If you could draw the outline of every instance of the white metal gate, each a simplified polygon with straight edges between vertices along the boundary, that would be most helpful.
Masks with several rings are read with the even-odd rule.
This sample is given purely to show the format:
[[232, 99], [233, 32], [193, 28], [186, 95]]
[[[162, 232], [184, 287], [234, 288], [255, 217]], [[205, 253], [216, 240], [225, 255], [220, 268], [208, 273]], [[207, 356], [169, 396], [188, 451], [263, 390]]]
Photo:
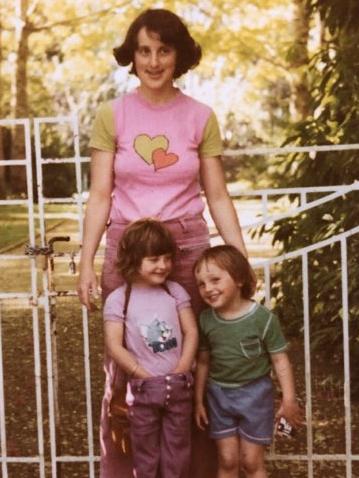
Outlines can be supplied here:
[[[0, 266], [4, 271], [21, 263], [29, 264], [29, 286], [27, 291], [16, 289], [16, 280], [13, 289], [0, 292], [0, 398], [1, 478], [20, 476], [47, 478], [95, 477], [98, 455], [97, 422], [94, 417], [98, 412], [102, 386], [94, 383], [92, 369], [100, 366], [101, 357], [98, 351], [101, 346], [98, 331], [101, 326], [100, 313], [92, 323], [86, 309], [78, 304], [72, 279], [78, 260], [78, 246], [81, 242], [84, 198], [82, 187], [82, 165], [90, 160], [80, 156], [78, 123], [75, 117], [37, 118], [31, 124], [30, 120], [0, 120], [0, 126], [23, 125], [27, 158], [0, 162], [0, 166], [20, 165], [26, 168], [28, 193], [26, 198], [0, 200], [0, 206], [17, 206], [27, 208], [29, 243], [25, 252], [0, 253]], [[266, 302], [270, 304], [271, 267], [299, 257], [302, 264], [303, 293], [304, 375], [307, 424], [305, 432], [305, 448], [298, 453], [295, 444], [271, 450], [269, 460], [277, 462], [296, 462], [305, 466], [305, 472], [291, 473], [291, 476], [316, 477], [315, 463], [333, 462], [342, 463], [345, 470], [342, 476], [348, 478], [357, 477], [353, 463], [359, 462], [359, 452], [353, 451], [352, 423], [352, 405], [350, 401], [349, 320], [347, 254], [347, 240], [359, 233], [358, 224], [349, 230], [328, 239], [282, 256], [253, 260], [253, 266], [263, 274], [263, 292]], [[308, 263], [308, 254], [335, 243], [340, 244], [342, 280], [343, 338], [343, 398], [344, 452], [316, 453], [313, 437], [312, 378], [312, 363], [310, 349], [310, 321]], [[21, 446], [14, 450], [8, 439], [12, 427], [20, 426], [16, 421], [17, 413], [11, 401], [13, 396], [7, 397], [7, 384], [11, 378], [7, 373], [7, 359], [4, 353], [4, 343], [8, 340], [3, 328], [12, 310], [27, 310], [32, 317], [33, 391], [36, 449], [31, 453], [24, 453]], [[315, 188], [271, 189], [252, 191], [230, 191], [235, 196], [254, 197], [261, 216], [256, 222], [251, 219], [243, 225], [245, 229], [293, 216], [357, 191], [359, 184]], [[73, 164], [76, 189], [71, 197], [45, 198], [43, 187], [43, 167], [64, 163]], [[74, 154], [68, 158], [42, 158], [41, 127], [50, 124], [68, 126], [72, 131]], [[62, 317], [73, 313], [81, 341], [81, 346], [69, 361], [81, 358], [82, 372], [61, 371], [61, 360], [67, 353], [59, 339]], [[80, 447], [72, 444], [69, 448], [74, 453], [67, 453], [66, 425], [76, 426], [70, 410], [62, 411], [63, 387], [69, 377], [77, 386], [70, 393], [83, 395], [83, 410], [77, 419], [83, 423]], [[52, 212], [52, 216], [73, 220], [69, 249], [62, 250], [57, 240], [64, 241], [68, 239], [61, 230], [48, 232], [46, 225], [47, 205], [69, 205], [70, 211]], [[306, 148], [262, 149], [241, 150], [241, 154], [280, 154], [294, 152], [359, 149], [359, 144], [332, 147], [316, 146]], [[274, 197], [284, 197], [290, 194], [298, 194], [298, 206], [278, 214], [271, 211]], [[70, 285], [58, 288], [54, 283], [54, 264], [69, 265], [70, 273], [66, 280]], [[34, 133], [38, 205], [34, 206], [31, 143], [31, 125]], [[322, 193], [320, 199], [310, 200], [312, 193]], [[21, 473], [15, 470], [14, 465], [23, 467]], [[64, 330], [65, 344], [70, 341]], [[63, 307], [60, 301], [70, 301]], [[73, 324], [67, 318], [69, 330]], [[31, 470], [26, 474], [27, 464]], [[37, 221], [39, 233], [36, 237]], [[81, 374], [81, 380], [75, 380]]]

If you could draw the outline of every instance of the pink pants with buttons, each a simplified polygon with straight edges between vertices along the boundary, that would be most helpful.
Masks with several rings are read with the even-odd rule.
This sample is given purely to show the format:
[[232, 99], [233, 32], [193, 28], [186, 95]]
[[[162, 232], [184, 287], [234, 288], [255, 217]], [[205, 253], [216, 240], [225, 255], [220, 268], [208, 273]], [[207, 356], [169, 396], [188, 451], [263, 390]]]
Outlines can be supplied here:
[[[192, 306], [197, 314], [203, 309], [203, 303], [199, 295], [192, 273], [193, 265], [199, 256], [209, 245], [209, 236], [207, 224], [202, 216], [194, 216], [164, 222], [176, 241], [178, 248], [170, 279], [179, 282], [191, 296]], [[112, 442], [108, 416], [108, 407], [111, 394], [111, 385], [114, 372], [114, 363], [109, 357], [105, 357], [104, 367], [106, 378], [104, 395], [102, 405], [100, 431], [101, 457], [100, 470], [100, 478], [131, 478], [133, 474], [133, 463], [130, 458], [119, 455]], [[105, 300], [109, 293], [123, 283], [122, 278], [118, 275], [116, 267], [116, 259], [118, 243], [127, 224], [111, 223], [107, 230], [105, 259], [102, 272], [102, 288], [103, 300]], [[209, 444], [204, 434], [195, 429], [195, 442], [196, 452], [192, 458], [190, 474], [177, 475], [182, 477], [191, 476], [191, 478], [209, 478], [215, 475], [215, 470], [208, 471], [210, 466], [212, 470], [210, 457], [214, 455], [214, 446]], [[166, 474], [160, 478], [167, 478], [171, 475]], [[211, 446], [210, 452], [207, 447]], [[205, 463], [207, 468], [202, 467]], [[153, 475], [146, 475], [147, 478]]]
[[131, 380], [131, 389], [134, 396], [134, 402], [129, 411], [129, 415], [133, 453], [134, 468], [136, 473], [136, 478], [156, 478], [159, 471], [162, 478], [187, 478], [189, 473], [191, 450], [191, 424], [193, 385], [192, 373], [186, 374], [170, 374], [166, 376], [149, 378], [144, 380], [138, 379]]

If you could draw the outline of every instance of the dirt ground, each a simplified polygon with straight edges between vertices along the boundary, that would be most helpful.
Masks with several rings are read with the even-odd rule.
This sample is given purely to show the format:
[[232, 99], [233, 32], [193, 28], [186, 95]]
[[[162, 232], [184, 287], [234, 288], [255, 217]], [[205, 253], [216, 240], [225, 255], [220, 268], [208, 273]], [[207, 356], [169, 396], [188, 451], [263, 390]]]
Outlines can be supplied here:
[[[34, 365], [34, 324], [31, 307], [19, 299], [1, 304], [1, 330], [3, 362], [7, 455], [11, 457], [34, 456], [38, 455]], [[83, 321], [79, 304], [75, 297], [61, 297], [56, 300], [59, 387], [60, 425], [56, 431], [58, 454], [82, 457], [88, 453], [83, 338]], [[328, 361], [328, 355], [324, 352], [312, 357], [313, 453], [318, 454], [345, 454], [345, 437], [343, 387], [343, 366], [340, 357], [333, 357]], [[92, 407], [95, 454], [99, 455], [98, 436], [99, 411], [103, 387], [102, 356], [102, 314], [98, 311], [89, 316], [88, 326], [89, 330]], [[275, 453], [302, 455], [303, 459], [296, 461], [269, 459], [268, 464], [271, 478], [304, 478], [308, 476], [306, 456], [307, 450], [307, 428], [299, 429], [293, 439], [275, 439]], [[39, 340], [41, 363], [41, 394], [43, 406], [43, 428], [47, 469], [46, 478], [50, 477], [50, 461], [45, 330], [44, 312], [39, 307]], [[1, 291], [28, 290], [29, 282], [29, 268], [26, 261], [12, 261], [0, 267], [0, 287]], [[295, 369], [299, 396], [305, 404], [304, 359], [302, 332], [298, 330], [298, 336], [292, 340], [291, 356]], [[346, 478], [345, 460], [334, 461], [314, 462], [314, 478]], [[59, 260], [56, 266], [55, 284], [58, 290], [74, 290], [76, 277], [69, 272], [69, 263]], [[34, 478], [39, 476], [38, 464], [8, 464], [8, 478]], [[60, 478], [87, 478], [89, 474], [87, 463], [62, 464]], [[358, 402], [352, 402], [352, 454], [359, 454], [359, 442], [354, 438], [358, 436], [359, 422]], [[352, 478], [359, 478], [359, 462], [355, 461], [352, 468]], [[337, 371], [335, 380], [328, 380], [333, 370]], [[4, 477], [0, 470], [0, 478]]]

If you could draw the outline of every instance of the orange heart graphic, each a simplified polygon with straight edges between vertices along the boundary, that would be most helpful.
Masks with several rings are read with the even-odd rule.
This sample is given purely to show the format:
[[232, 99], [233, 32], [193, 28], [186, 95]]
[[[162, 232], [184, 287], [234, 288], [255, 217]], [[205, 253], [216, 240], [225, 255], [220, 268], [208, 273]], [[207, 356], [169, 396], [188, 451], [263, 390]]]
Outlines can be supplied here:
[[163, 148], [159, 148], [152, 152], [152, 158], [155, 170], [158, 170], [169, 166], [177, 162], [179, 158], [177, 154], [171, 153], [166, 153], [166, 152]]

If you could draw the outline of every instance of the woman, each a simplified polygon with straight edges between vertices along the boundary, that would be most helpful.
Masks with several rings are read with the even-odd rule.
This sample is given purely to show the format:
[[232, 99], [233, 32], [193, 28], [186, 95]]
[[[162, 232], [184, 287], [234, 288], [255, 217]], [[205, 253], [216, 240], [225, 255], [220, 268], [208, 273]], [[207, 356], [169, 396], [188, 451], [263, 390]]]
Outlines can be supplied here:
[[[214, 222], [225, 243], [230, 244], [246, 254], [242, 234], [235, 210], [226, 189], [221, 160], [221, 143], [217, 119], [210, 108], [186, 95], [174, 86], [174, 80], [198, 64], [201, 57], [201, 48], [193, 39], [180, 18], [172, 12], [162, 9], [150, 9], [141, 14], [130, 26], [123, 44], [114, 50], [116, 61], [123, 66], [132, 64], [132, 72], [139, 78], [140, 86], [135, 90], [99, 107], [90, 144], [92, 148], [91, 165], [91, 185], [85, 220], [78, 290], [80, 300], [90, 310], [92, 306], [92, 297], [96, 295], [98, 287], [93, 265], [95, 254], [107, 223], [106, 248], [102, 277], [102, 293], [103, 299], [122, 282], [116, 271], [115, 257], [117, 244], [127, 223], [142, 217], [156, 217], [164, 221], [176, 240], [178, 251], [171, 278], [184, 286], [191, 296], [194, 310], [198, 312], [202, 306], [192, 275], [193, 264], [209, 243], [208, 228], [203, 218], [204, 204], [201, 197], [202, 186]], [[108, 396], [112, 377], [112, 362], [108, 359], [105, 365], [106, 383], [101, 426], [101, 478], [124, 478], [119, 459], [111, 443], [106, 413]]]

